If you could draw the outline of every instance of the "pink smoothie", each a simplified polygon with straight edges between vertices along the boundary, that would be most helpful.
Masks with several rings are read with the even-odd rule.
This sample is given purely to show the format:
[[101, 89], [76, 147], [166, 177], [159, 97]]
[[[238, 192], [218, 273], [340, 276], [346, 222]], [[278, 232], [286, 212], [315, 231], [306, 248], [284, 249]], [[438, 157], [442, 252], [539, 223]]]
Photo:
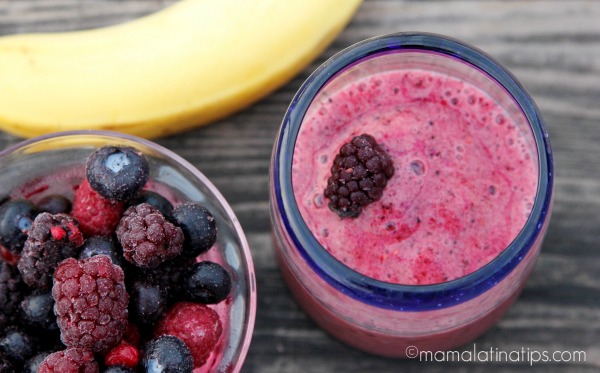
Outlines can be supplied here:
[[[416, 69], [380, 73], [366, 78], [332, 93], [320, 103], [315, 103], [302, 124], [293, 155], [292, 179], [294, 192], [302, 217], [320, 244], [336, 258], [351, 268], [369, 277], [396, 284], [430, 284], [444, 282], [464, 276], [486, 265], [507, 247], [523, 227], [530, 213], [536, 193], [538, 175], [531, 134], [522, 132], [507, 112], [481, 90], [465, 82], [445, 75]], [[359, 217], [342, 219], [329, 209], [323, 194], [334, 156], [345, 142], [362, 133], [371, 134], [387, 150], [394, 162], [395, 174], [389, 181], [380, 200], [364, 208]]]

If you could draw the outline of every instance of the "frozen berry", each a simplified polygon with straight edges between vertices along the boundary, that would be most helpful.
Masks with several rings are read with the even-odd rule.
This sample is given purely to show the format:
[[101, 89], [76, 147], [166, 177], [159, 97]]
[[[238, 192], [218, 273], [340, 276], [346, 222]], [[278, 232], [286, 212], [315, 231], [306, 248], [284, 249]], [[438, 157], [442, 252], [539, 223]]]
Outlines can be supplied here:
[[78, 223], [67, 214], [56, 214], [42, 213], [37, 216], [32, 225], [20, 259], [18, 263], [18, 267], [24, 282], [31, 287], [41, 290], [49, 289], [52, 284], [52, 275], [57, 265], [66, 258], [76, 256], [77, 248], [83, 244], [83, 236], [78, 227]]
[[20, 257], [20, 252], [19, 254], [13, 253], [0, 244], [0, 261], [3, 261], [11, 265], [16, 266]]
[[170, 217], [173, 210], [173, 206], [170, 201], [161, 195], [155, 192], [148, 190], [142, 190], [130, 203], [131, 206], [136, 205], [143, 203], [147, 203], [158, 209], [165, 217]]
[[105, 351], [114, 346], [119, 342], [127, 326], [127, 307], [129, 297], [124, 286], [124, 274], [121, 268], [113, 264], [107, 256], [99, 255], [88, 259], [80, 260], [69, 258], [60, 263], [55, 272], [52, 293], [55, 300], [54, 308], [61, 334], [61, 339], [66, 346], [88, 348], [95, 352]]
[[173, 211], [173, 218], [176, 223], [183, 231], [185, 238], [184, 248], [182, 255], [189, 257], [195, 257], [205, 252], [211, 248], [216, 239], [217, 232], [215, 220], [209, 210], [197, 203], [191, 202], [187, 202], [176, 207]]
[[349, 217], [354, 218], [358, 217], [364, 207], [380, 199], [388, 180], [394, 173], [394, 166], [391, 158], [382, 146], [370, 135], [363, 134], [354, 138], [341, 147], [339, 153], [335, 156], [331, 170], [331, 175], [328, 180], [324, 195], [329, 201], [329, 208], [343, 218]]
[[37, 342], [30, 335], [19, 329], [12, 327], [5, 331], [4, 335], [0, 340], [0, 350], [14, 362], [21, 364], [33, 356], [36, 352], [35, 347]]
[[110, 366], [101, 372], [103, 373], [135, 373], [136, 371], [135, 369], [120, 365], [116, 365], [114, 366]]
[[67, 348], [66, 350], [55, 352], [47, 356], [40, 366], [39, 373], [99, 373], [99, 365], [94, 359], [92, 351], [82, 348]]
[[47, 212], [52, 214], [65, 213], [69, 213], [71, 209], [71, 201], [67, 198], [61, 195], [53, 194], [54, 195], [49, 195], [43, 198], [37, 203], [38, 209], [42, 212]]
[[195, 264], [183, 284], [187, 297], [192, 301], [208, 304], [215, 304], [220, 302], [226, 298], [229, 294], [231, 289], [231, 278], [229, 273], [222, 265], [209, 261], [204, 261]]
[[80, 259], [84, 259], [99, 255], [104, 255], [108, 256], [113, 264], [121, 266], [121, 256], [119, 252], [118, 245], [112, 237], [108, 236], [93, 236], [85, 240], [83, 245], [80, 249], [78, 257]]
[[36, 206], [27, 200], [13, 200], [6, 202], [0, 206], [0, 243], [7, 249], [14, 254], [19, 254], [23, 247], [33, 221], [38, 212]]
[[166, 288], [154, 282], [149, 278], [140, 278], [132, 282], [129, 288], [130, 299], [129, 308], [130, 315], [138, 322], [142, 324], [154, 324], [159, 318], [163, 316], [166, 311], [168, 302], [168, 293]]
[[126, 260], [140, 267], [150, 268], [154, 268], [158, 266], [166, 260], [178, 256], [182, 251], [184, 236], [181, 229], [165, 219], [159, 210], [146, 203], [128, 208], [125, 212], [117, 228], [116, 233], [118, 239], [123, 249], [123, 254]]
[[149, 175], [149, 165], [145, 157], [141, 152], [134, 148], [125, 146], [121, 147], [117, 146], [103, 146], [89, 156], [86, 165], [86, 178], [93, 189], [105, 198], [118, 201], [125, 201], [135, 196], [140, 189], [144, 186], [148, 179]]
[[126, 342], [122, 342], [114, 347], [105, 355], [104, 362], [106, 366], [123, 366], [131, 368], [135, 368], [138, 364], [139, 358], [139, 353], [137, 348]]
[[212, 309], [205, 305], [191, 302], [180, 302], [173, 306], [159, 323], [156, 332], [157, 336], [164, 335], [173, 335], [183, 340], [190, 350], [193, 357], [195, 367], [203, 366], [206, 361], [215, 348], [222, 333], [222, 326], [218, 314]]
[[124, 203], [109, 200], [101, 196], [91, 188], [88, 182], [84, 179], [75, 192], [71, 214], [76, 219], [80, 222], [80, 227], [83, 233], [88, 236], [105, 235], [111, 235], [118, 224], [125, 207]]
[[23, 326], [32, 331], [53, 331], [58, 330], [58, 326], [56, 322], [56, 317], [53, 310], [54, 304], [54, 300], [51, 293], [46, 293], [29, 295], [25, 297], [19, 306], [19, 318]]
[[142, 365], [145, 372], [154, 373], [166, 372], [173, 373], [191, 373], [194, 367], [194, 363], [190, 350], [184, 341], [177, 337], [172, 335], [164, 335], [148, 342], [144, 350], [142, 358]]
[[23, 373], [37, 373], [42, 363], [45, 359], [46, 357], [50, 355], [51, 351], [45, 351], [37, 354], [25, 362], [23, 369]]
[[0, 330], [4, 330], [5, 327], [13, 323], [16, 317], [18, 306], [24, 294], [26, 286], [22, 281], [21, 276], [17, 268], [10, 265], [4, 262], [0, 261]]
[[1, 350], [0, 353], [0, 373], [13, 373], [17, 372], [17, 371], [14, 365], [8, 356], [6, 356]]

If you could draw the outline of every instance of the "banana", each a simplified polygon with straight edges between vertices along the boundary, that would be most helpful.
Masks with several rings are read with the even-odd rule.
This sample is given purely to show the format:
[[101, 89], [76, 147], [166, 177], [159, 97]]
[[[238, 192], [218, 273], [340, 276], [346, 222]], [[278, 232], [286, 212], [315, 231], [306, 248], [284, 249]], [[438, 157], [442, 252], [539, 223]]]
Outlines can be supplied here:
[[0, 129], [19, 136], [30, 137], [57, 131], [84, 129], [114, 130], [148, 138], [163, 136], [179, 132], [220, 119], [250, 105], [291, 79], [317, 57], [342, 30], [360, 5], [361, 0], [183, 0], [161, 11], [123, 24], [91, 30], [56, 33], [28, 34], [0, 37]]

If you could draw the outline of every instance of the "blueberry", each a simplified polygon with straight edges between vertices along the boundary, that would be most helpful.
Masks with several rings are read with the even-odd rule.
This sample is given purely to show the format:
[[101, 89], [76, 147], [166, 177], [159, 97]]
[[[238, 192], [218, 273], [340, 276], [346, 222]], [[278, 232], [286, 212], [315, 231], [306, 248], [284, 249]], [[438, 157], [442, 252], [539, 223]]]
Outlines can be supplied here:
[[61, 195], [53, 194], [54, 195], [49, 195], [41, 199], [37, 204], [38, 207], [41, 212], [48, 212], [52, 214], [65, 213], [70, 213], [72, 205], [69, 199]]
[[36, 206], [27, 200], [13, 200], [6, 202], [0, 206], [0, 243], [6, 248], [13, 253], [19, 254], [21, 252], [29, 230], [38, 212]]
[[78, 259], [84, 259], [99, 255], [104, 255], [108, 256], [113, 264], [121, 266], [122, 261], [117, 244], [110, 236], [93, 236], [87, 239], [86, 239], [80, 250]]
[[54, 313], [54, 300], [51, 293], [47, 293], [30, 295], [24, 298], [19, 305], [19, 316], [22, 325], [33, 331], [54, 331], [58, 330], [58, 326], [56, 322], [56, 317]]
[[93, 153], [89, 156], [86, 165], [86, 177], [91, 187], [102, 196], [110, 200], [125, 201], [134, 197], [145, 184], [149, 177], [149, 166], [148, 162], [141, 152], [132, 147], [104, 146]]
[[155, 283], [149, 279], [137, 279], [131, 285], [129, 291], [130, 296], [129, 309], [130, 314], [140, 323], [150, 325], [155, 323], [165, 312], [167, 307], [168, 297], [167, 289]]
[[124, 366], [116, 365], [118, 366], [111, 366], [102, 371], [102, 373], [135, 373], [135, 370], [131, 368]]
[[227, 270], [222, 266], [216, 263], [208, 261], [195, 263], [189, 275], [184, 282], [184, 290], [188, 298], [192, 301], [207, 304], [215, 304], [220, 302], [226, 298], [229, 294], [231, 289], [231, 278]]
[[13, 361], [21, 364], [30, 358], [36, 353], [35, 348], [36, 344], [33, 338], [21, 330], [14, 328], [10, 328], [0, 340], [0, 350]]
[[51, 352], [49, 351], [44, 351], [46, 352], [42, 352], [35, 355], [30, 359], [26, 361], [23, 368], [23, 372], [26, 373], [37, 373], [39, 369], [40, 366], [44, 360]]
[[209, 210], [197, 203], [187, 202], [176, 207], [173, 211], [172, 217], [175, 222], [183, 231], [185, 239], [183, 251], [181, 255], [188, 257], [195, 257], [209, 250], [215, 242], [217, 233], [215, 220]]
[[191, 373], [193, 370], [193, 359], [190, 350], [182, 340], [174, 336], [168, 335], [164, 335], [148, 342], [142, 356], [142, 366], [145, 372], [150, 373]]
[[143, 203], [147, 203], [156, 208], [166, 217], [170, 217], [173, 210], [173, 206], [170, 201], [161, 195], [155, 192], [147, 190], [142, 190], [130, 203], [130, 205], [137, 205]]
[[17, 371], [14, 366], [11, 360], [4, 353], [0, 351], [0, 373], [13, 373]]

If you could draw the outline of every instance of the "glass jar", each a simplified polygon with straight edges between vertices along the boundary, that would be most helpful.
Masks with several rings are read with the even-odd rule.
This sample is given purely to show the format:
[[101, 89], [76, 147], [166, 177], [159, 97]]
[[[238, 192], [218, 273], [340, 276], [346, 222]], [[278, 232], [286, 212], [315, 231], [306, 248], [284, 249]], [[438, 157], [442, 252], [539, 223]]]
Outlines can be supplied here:
[[[435, 351], [451, 349], [472, 341], [496, 323], [518, 296], [534, 266], [548, 225], [553, 198], [553, 164], [548, 135], [539, 112], [530, 96], [509, 72], [486, 54], [461, 42], [440, 35], [416, 33], [400, 33], [377, 37], [356, 44], [335, 55], [318, 68], [300, 88], [286, 113], [274, 147], [271, 163], [270, 209], [277, 256], [284, 279], [302, 307], [321, 327], [343, 342], [368, 352], [391, 357], [415, 357], [415, 351]], [[323, 247], [304, 221], [295, 198], [292, 180], [293, 155], [298, 134], [306, 118], [325, 99], [341, 89], [375, 73], [402, 69], [420, 69], [457, 78], [483, 91], [508, 113], [521, 132], [526, 133], [531, 153], [537, 164], [537, 190], [528, 219], [513, 241], [487, 265], [454, 280], [427, 285], [406, 285], [386, 282], [362, 275], [338, 260]]]

